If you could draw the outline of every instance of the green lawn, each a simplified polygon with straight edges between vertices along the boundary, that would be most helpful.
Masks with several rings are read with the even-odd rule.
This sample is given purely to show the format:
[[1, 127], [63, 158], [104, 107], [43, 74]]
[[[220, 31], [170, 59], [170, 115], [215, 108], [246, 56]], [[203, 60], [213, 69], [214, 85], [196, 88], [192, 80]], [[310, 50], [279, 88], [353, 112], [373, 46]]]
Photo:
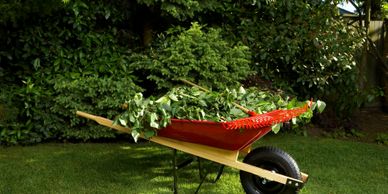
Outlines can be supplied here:
[[[0, 148], [0, 193], [135, 193], [171, 193], [172, 184], [171, 167], [171, 159], [172, 153], [171, 149], [151, 143], [131, 144], [124, 143], [110, 144], [91, 144], [47, 144], [25, 147], [20, 146], [4, 148]], [[294, 157], [302, 170], [310, 175], [309, 181], [301, 193], [306, 194], [354, 194], [361, 193], [380, 194], [388, 193], [388, 147], [378, 145], [327, 139], [308, 138], [290, 135], [267, 136], [255, 145], [272, 145], [283, 149]], [[238, 171], [227, 167], [219, 182], [215, 184], [205, 183], [200, 193], [228, 193], [232, 194], [243, 193], [239, 180]], [[198, 163], [194, 163], [179, 173], [180, 193], [193, 193], [199, 180], [196, 168]], [[205, 164], [209, 167], [213, 165], [209, 163]], [[179, 157], [185, 157], [181, 153]], [[214, 177], [215, 173], [209, 175]]]

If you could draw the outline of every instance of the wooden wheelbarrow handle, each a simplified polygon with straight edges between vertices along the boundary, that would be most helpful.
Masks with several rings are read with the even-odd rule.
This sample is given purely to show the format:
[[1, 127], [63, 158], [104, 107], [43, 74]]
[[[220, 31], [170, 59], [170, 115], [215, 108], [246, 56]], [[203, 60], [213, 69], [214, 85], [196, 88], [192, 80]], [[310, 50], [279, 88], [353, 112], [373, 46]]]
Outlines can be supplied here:
[[80, 111], [76, 111], [76, 114], [79, 116], [92, 120], [96, 121], [98, 124], [115, 129], [118, 131], [125, 133], [131, 134], [131, 130], [130, 128], [126, 128], [119, 125], [115, 125], [113, 122], [113, 121], [103, 117], [94, 115], [84, 112]]

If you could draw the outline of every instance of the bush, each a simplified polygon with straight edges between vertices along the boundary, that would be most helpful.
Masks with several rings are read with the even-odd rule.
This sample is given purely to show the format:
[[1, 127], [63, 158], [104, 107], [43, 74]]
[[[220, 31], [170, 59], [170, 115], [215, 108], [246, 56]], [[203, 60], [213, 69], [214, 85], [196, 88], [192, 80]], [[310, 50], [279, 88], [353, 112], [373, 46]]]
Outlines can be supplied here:
[[62, 138], [69, 139], [81, 139], [85, 141], [89, 139], [108, 138], [116, 137], [115, 135], [110, 129], [97, 126], [93, 123], [85, 123], [85, 120], [75, 116], [75, 111], [80, 110], [113, 119], [119, 112], [123, 103], [137, 92], [142, 91], [142, 89], [134, 83], [130, 76], [114, 77], [103, 77], [92, 76], [88, 77], [79, 77], [75, 79], [70, 79], [66, 77], [58, 77], [55, 81], [54, 85], [55, 95], [53, 95], [54, 104], [50, 110], [63, 120], [66, 127], [60, 131], [63, 133]]
[[[160, 89], [168, 87], [173, 83], [164, 80], [176, 80], [181, 77], [190, 77], [201, 84], [210, 83], [222, 86], [236, 83], [250, 73], [249, 66], [250, 52], [245, 45], [229, 43], [221, 38], [220, 30], [211, 28], [204, 31], [196, 23], [190, 30], [174, 29], [160, 38], [152, 49], [137, 53], [132, 50], [139, 51], [136, 34], [126, 28], [132, 13], [128, 13], [128, 3], [120, 1], [114, 3], [102, 0], [85, 3], [77, 0], [46, 11], [42, 15], [34, 11], [31, 17], [13, 17], [8, 19], [19, 24], [14, 26], [6, 22], [1, 23], [10, 30], [0, 32], [5, 36], [0, 37], [6, 44], [0, 46], [0, 61], [8, 65], [1, 67], [0, 77], [10, 91], [2, 94], [1, 107], [15, 107], [15, 118], [1, 120], [1, 143], [8, 144], [38, 142], [51, 139], [74, 139], [86, 141], [92, 139], [114, 137], [114, 134], [75, 116], [75, 110], [81, 110], [111, 118], [120, 110], [120, 105], [134, 93], [143, 91], [142, 86], [150, 90], [147, 81], [155, 81]], [[30, 6], [30, 2], [19, 6]], [[185, 67], [183, 71], [178, 68]], [[13, 77], [8, 76], [12, 72]]]
[[[0, 70], [8, 73], [0, 74], [10, 92], [2, 94], [1, 105], [5, 104], [9, 107], [17, 107], [15, 118], [1, 123], [1, 143], [8, 144], [36, 142], [52, 139], [80, 139], [85, 140], [103, 137], [114, 137], [114, 133], [108, 133], [108, 129], [102, 130], [98, 127], [91, 128], [75, 116], [75, 109], [88, 111], [110, 117], [120, 108], [119, 102], [123, 102], [133, 93], [143, 90], [132, 81], [137, 78], [131, 74], [133, 70], [130, 57], [132, 53], [126, 44], [120, 44], [118, 25], [123, 22], [125, 14], [122, 13], [119, 6], [106, 1], [91, 2], [86, 4], [81, 1], [73, 1], [58, 8], [57, 14], [50, 17], [40, 17], [37, 13], [30, 18], [26, 18], [27, 23], [20, 22], [21, 26], [14, 28], [9, 28], [6, 45], [1, 45], [0, 56], [0, 61], [9, 64]], [[12, 71], [13, 77], [8, 76]]]
[[168, 30], [166, 34], [161, 34], [159, 38], [149, 54], [148, 63], [143, 66], [150, 74], [147, 78], [156, 82], [158, 88], [169, 88], [175, 85], [173, 81], [179, 80], [179, 78], [185, 78], [205, 86], [221, 88], [226, 88], [226, 86], [234, 86], [238, 85], [239, 81], [243, 80], [252, 72], [249, 67], [250, 63], [251, 54], [248, 48], [240, 43], [232, 43], [228, 42], [222, 38], [220, 29], [212, 28], [205, 29], [197, 23], [193, 23], [189, 29], [185, 30], [181, 28], [173, 28]]
[[376, 141], [377, 143], [385, 145], [388, 145], [388, 133], [379, 133], [378, 135], [377, 133]]
[[31, 79], [27, 79], [22, 87], [6, 86], [2, 86], [5, 92], [1, 94], [0, 104], [2, 104], [4, 113], [1, 113], [5, 116], [0, 119], [0, 125], [1, 129], [0, 136], [0, 144], [12, 144], [21, 143], [25, 144], [30, 143], [39, 142], [45, 139], [56, 137], [55, 115], [49, 114], [47, 110], [51, 107], [49, 92], [45, 90], [40, 86], [36, 86], [32, 83]]
[[272, 1], [265, 5], [252, 5], [249, 7], [259, 13], [252, 17], [246, 17], [241, 19], [241, 25], [239, 29], [241, 32], [241, 36], [251, 47], [255, 54], [254, 57], [256, 64], [255, 68], [259, 75], [278, 84], [284, 84], [283, 86], [290, 87], [296, 92], [301, 95], [320, 95], [328, 88], [333, 87], [337, 80], [345, 80], [349, 79], [349, 72], [356, 68], [355, 57], [355, 52], [361, 48], [363, 42], [362, 35], [356, 31], [353, 27], [349, 26], [338, 18], [337, 8], [329, 2], [322, 2], [318, 5], [314, 5], [301, 0], [293, 1], [282, 0], [280, 1]]

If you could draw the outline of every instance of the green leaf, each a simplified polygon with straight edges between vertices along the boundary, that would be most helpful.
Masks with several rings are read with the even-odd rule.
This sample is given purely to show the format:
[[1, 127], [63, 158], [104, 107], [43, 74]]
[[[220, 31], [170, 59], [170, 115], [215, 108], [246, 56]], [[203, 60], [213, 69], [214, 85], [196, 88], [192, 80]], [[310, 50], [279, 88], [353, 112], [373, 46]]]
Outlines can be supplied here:
[[120, 118], [119, 121], [119, 123], [123, 126], [127, 127], [127, 123], [125, 119]]
[[201, 100], [198, 101], [200, 106], [205, 107], [207, 107], [207, 105], [206, 101], [201, 99]]
[[105, 14], [105, 19], [108, 19], [109, 18], [111, 14], [110, 11], [106, 11]]
[[243, 111], [240, 109], [236, 108], [232, 108], [230, 111], [230, 114], [234, 116], [237, 116], [243, 114]]
[[132, 130], [131, 134], [134, 139], [134, 140], [136, 143], [140, 135], [136, 130]]
[[279, 123], [272, 126], [272, 131], [276, 134], [279, 132], [282, 125], [282, 123]]
[[[129, 115], [129, 120], [131, 123], [135, 122], [136, 119], [135, 119], [134, 115], [130, 114], [132, 115]], [[126, 126], [125, 124], [124, 126]]]
[[38, 58], [36, 58], [33, 63], [33, 66], [35, 70], [39, 70], [38, 69], [40, 66], [40, 59]]
[[142, 93], [136, 93], [133, 99], [138, 107], [139, 106], [142, 104], [143, 97]]
[[296, 118], [292, 118], [291, 122], [292, 120], [292, 124], [294, 124], [294, 126], [297, 122], [297, 118], [295, 117]]
[[157, 103], [166, 104], [169, 100], [169, 98], [165, 96], [160, 97], [158, 100], [154, 101]]
[[239, 92], [238, 90], [239, 94], [246, 94], [246, 90], [241, 86], [239, 88]]
[[171, 94], [168, 96], [171, 100], [176, 101], [178, 101], [178, 99], [176, 95], [175, 94]]
[[202, 110], [199, 111], [203, 119], [205, 119], [206, 113]]
[[294, 98], [288, 103], [287, 108], [287, 109], [291, 109], [296, 107], [297, 102], [296, 98]]
[[144, 136], [147, 140], [148, 139], [153, 136], [155, 135], [155, 131], [153, 130], [147, 130], [144, 132]]
[[319, 113], [322, 113], [326, 106], [326, 103], [322, 101], [318, 100], [317, 103], [317, 105]]
[[170, 104], [169, 104], [165, 103], [167, 104], [162, 104], [162, 109], [165, 111], [171, 111], [172, 110]]
[[154, 128], [158, 128], [157, 129], [159, 128], [159, 124], [155, 121], [159, 118], [158, 117], [156, 113], [152, 113], [150, 116], [150, 126]]

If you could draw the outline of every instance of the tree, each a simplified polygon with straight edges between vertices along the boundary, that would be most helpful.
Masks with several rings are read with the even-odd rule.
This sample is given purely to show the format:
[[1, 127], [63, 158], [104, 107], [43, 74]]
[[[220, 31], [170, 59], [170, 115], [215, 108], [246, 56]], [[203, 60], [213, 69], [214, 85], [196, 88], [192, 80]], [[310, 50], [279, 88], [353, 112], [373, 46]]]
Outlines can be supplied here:
[[[378, 67], [378, 71], [381, 72], [381, 86], [384, 92], [385, 97], [383, 103], [383, 107], [386, 112], [388, 112], [388, 64], [386, 58], [387, 53], [382, 53], [378, 48], [376, 44], [372, 40], [369, 36], [370, 35], [369, 30], [369, 26], [371, 19], [378, 20], [386, 21], [388, 18], [388, 0], [368, 0], [364, 1], [358, 0], [359, 1], [353, 0], [348, 1], [357, 9], [359, 22], [359, 27], [366, 32], [366, 40], [367, 40], [364, 53], [369, 53], [377, 59], [379, 65]], [[384, 28], [386, 28], [386, 23], [384, 23]], [[388, 52], [386, 50], [382, 52]]]

